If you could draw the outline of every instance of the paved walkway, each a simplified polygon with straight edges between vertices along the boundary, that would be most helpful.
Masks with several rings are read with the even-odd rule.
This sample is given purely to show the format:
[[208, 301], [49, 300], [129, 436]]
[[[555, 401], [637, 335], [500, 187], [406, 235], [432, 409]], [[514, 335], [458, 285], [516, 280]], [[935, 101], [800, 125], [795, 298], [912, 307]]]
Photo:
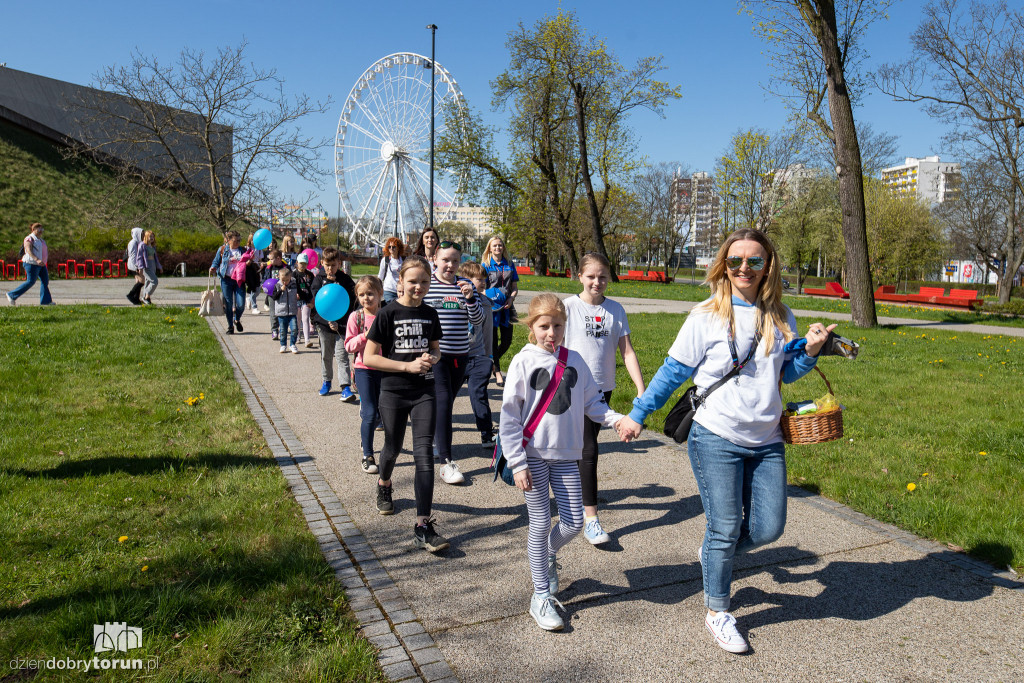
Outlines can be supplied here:
[[[531, 585], [526, 558], [526, 518], [522, 495], [490, 478], [488, 454], [481, 450], [466, 397], [456, 400], [454, 453], [468, 479], [464, 486], [436, 484], [434, 509], [439, 531], [452, 540], [452, 548], [438, 557], [413, 548], [412, 457], [403, 454], [395, 473], [395, 516], [378, 516], [373, 505], [375, 479], [359, 469], [358, 408], [315, 393], [320, 383], [317, 351], [280, 355], [268, 335], [269, 317], [245, 315], [246, 333], [224, 336], [222, 320], [211, 320], [254, 413], [309, 523], [348, 594], [369, 639], [382, 649], [381, 661], [392, 680], [508, 681], [821, 680], [1024, 680], [1024, 584], [1007, 574], [797, 488], [791, 488], [787, 532], [778, 543], [737, 559], [733, 611], [753, 650], [746, 656], [728, 655], [715, 646], [704, 627], [700, 571], [694, 555], [705, 526], [698, 493], [684, 451], [650, 433], [634, 444], [620, 444], [604, 429], [600, 466], [602, 519], [613, 540], [600, 550], [578, 538], [559, 555], [567, 628], [563, 633], [542, 633], [527, 614]], [[123, 284], [110, 292], [74, 290], [81, 299], [115, 304]], [[662, 311], [682, 309], [683, 302], [624, 301]], [[491, 403], [496, 410], [501, 397], [492, 384]], [[196, 293], [181, 293], [185, 303], [198, 301]]]

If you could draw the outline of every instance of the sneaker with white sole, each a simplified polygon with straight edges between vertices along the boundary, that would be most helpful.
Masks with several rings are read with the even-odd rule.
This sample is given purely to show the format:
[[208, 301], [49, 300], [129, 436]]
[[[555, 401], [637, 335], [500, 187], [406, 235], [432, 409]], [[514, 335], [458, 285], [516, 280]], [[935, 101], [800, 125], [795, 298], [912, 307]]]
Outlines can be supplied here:
[[324, 381], [319, 391], [319, 396], [324, 396], [329, 394], [331, 389], [331, 381]]
[[348, 403], [355, 403], [357, 399], [356, 396], [349, 385], [345, 385], [342, 389], [340, 393], [340, 401]]
[[290, 345], [289, 349], [292, 354], [298, 354], [299, 352], [295, 344], [291, 344], [293, 345]]
[[555, 595], [559, 590], [559, 584], [558, 569], [560, 568], [555, 555], [549, 555], [548, 569], [549, 591], [550, 595]]
[[737, 631], [735, 618], [727, 612], [723, 611], [713, 617], [709, 611], [705, 618], [705, 624], [714, 637], [719, 647], [728, 652], [738, 654], [747, 652], [748, 645], [744, 638]]
[[440, 468], [440, 475], [442, 480], [446, 483], [452, 485], [463, 483], [465, 479], [455, 462], [449, 461]]
[[486, 450], [490, 450], [494, 448], [496, 444], [495, 440], [495, 436], [492, 434], [481, 434], [481, 442], [482, 448]]
[[394, 513], [394, 507], [392, 499], [393, 486], [385, 486], [378, 481], [377, 487], [376, 508], [381, 515], [390, 515]]
[[362, 470], [367, 473], [374, 474], [378, 473], [378, 467], [373, 456], [369, 455], [364, 457], [361, 464]]
[[9, 304], [9, 305], [14, 306], [16, 305], [16, 299], [13, 297], [8, 293], [7, 292], [6, 297]]
[[287, 347], [282, 345], [281, 347], [280, 345], [279, 353], [286, 353], [287, 351]]
[[540, 594], [534, 593], [531, 600], [530, 613], [539, 627], [548, 631], [555, 631], [564, 629], [564, 623], [561, 617], [557, 612], [557, 607], [564, 609], [561, 603], [549, 592]]
[[436, 533], [433, 526], [434, 519], [429, 519], [422, 525], [414, 525], [414, 543], [416, 547], [425, 549], [431, 552], [437, 552], [447, 549], [450, 545], [448, 540]]
[[594, 545], [606, 543], [610, 541], [610, 537], [603, 529], [597, 516], [586, 521], [584, 531], [584, 535], [587, 541]]

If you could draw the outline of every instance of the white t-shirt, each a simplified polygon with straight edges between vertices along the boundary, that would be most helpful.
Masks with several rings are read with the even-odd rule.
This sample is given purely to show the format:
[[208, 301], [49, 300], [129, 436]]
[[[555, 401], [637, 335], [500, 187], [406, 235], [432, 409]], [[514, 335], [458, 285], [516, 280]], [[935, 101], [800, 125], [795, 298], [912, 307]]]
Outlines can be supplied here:
[[[778, 385], [786, 355], [783, 349], [785, 342], [782, 332], [776, 329], [774, 346], [770, 356], [764, 356], [765, 340], [761, 341], [755, 354], [738, 375], [712, 393], [695, 414], [694, 420], [712, 432], [739, 446], [754, 447], [783, 441], [780, 422], [783, 407]], [[693, 380], [701, 393], [732, 370], [732, 358], [728, 342], [728, 327], [708, 312], [694, 311], [686, 319], [668, 353], [670, 357], [695, 369]], [[736, 324], [735, 345], [740, 363], [745, 359], [755, 336], [756, 307], [739, 304], [734, 301], [733, 307]], [[787, 307], [788, 322], [792, 331], [796, 331], [795, 317]]]
[[614, 390], [616, 383], [616, 351], [621, 337], [631, 334], [626, 314], [622, 305], [606, 297], [601, 304], [592, 306], [584, 302], [577, 294], [563, 300], [567, 314], [567, 322], [564, 342], [566, 347], [579, 353], [591, 369], [596, 382], [603, 392]]

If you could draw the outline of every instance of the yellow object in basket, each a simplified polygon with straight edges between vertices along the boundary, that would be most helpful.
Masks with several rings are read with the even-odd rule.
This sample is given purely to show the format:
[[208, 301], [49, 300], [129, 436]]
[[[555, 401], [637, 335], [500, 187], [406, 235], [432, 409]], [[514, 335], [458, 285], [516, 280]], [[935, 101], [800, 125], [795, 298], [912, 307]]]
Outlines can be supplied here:
[[839, 405], [837, 403], [833, 394], [829, 393], [815, 400], [818, 414], [831, 412], [839, 409]]

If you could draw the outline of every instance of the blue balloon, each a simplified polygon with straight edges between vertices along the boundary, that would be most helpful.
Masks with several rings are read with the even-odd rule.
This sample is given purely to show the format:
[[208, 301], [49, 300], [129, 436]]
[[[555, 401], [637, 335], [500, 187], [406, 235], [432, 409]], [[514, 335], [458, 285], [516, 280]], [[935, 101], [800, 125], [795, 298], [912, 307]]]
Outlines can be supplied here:
[[262, 228], [257, 230], [253, 238], [253, 244], [256, 249], [261, 250], [267, 249], [272, 243], [272, 235], [269, 229]]
[[333, 283], [321, 288], [316, 295], [314, 304], [317, 314], [327, 321], [336, 321], [343, 317], [349, 311], [350, 301], [348, 292], [339, 284]]

